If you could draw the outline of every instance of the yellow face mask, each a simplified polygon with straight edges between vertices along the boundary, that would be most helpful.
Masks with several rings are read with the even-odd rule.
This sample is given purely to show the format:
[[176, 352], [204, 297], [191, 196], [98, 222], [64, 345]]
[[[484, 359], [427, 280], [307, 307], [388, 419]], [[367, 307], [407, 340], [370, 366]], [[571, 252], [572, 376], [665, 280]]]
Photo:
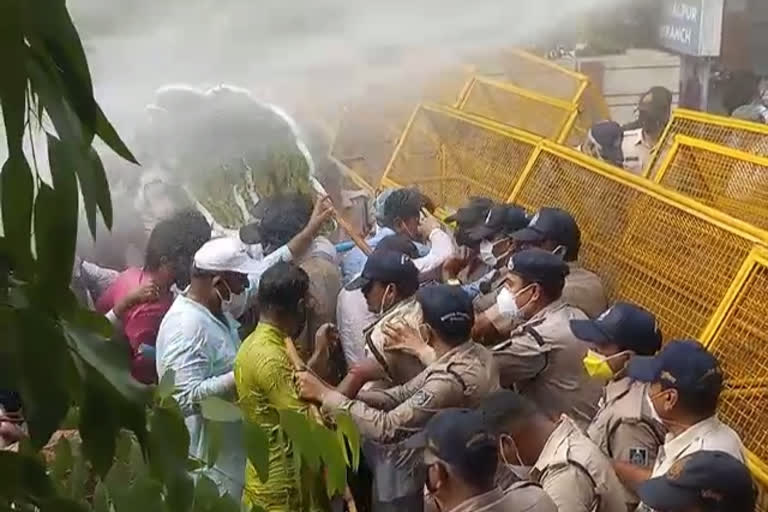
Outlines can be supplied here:
[[614, 377], [615, 373], [608, 362], [609, 360], [626, 354], [626, 351], [615, 354], [609, 357], [604, 356], [596, 352], [589, 350], [583, 360], [583, 364], [589, 376], [597, 379], [610, 380]]

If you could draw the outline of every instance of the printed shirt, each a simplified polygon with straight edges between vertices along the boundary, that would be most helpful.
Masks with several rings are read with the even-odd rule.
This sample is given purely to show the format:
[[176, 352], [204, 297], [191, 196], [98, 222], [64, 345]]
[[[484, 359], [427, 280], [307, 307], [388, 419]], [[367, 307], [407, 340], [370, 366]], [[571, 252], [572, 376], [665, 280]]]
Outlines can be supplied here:
[[[157, 382], [157, 376], [155, 370], [155, 346], [159, 328], [164, 316], [170, 308], [174, 298], [169, 290], [155, 301], [138, 304], [128, 309], [120, 318], [125, 336], [131, 348], [132, 356], [131, 372], [134, 377], [141, 382], [148, 384]], [[120, 274], [100, 297], [96, 304], [96, 309], [100, 314], [105, 314], [114, 308], [115, 304], [147, 282], [151, 279], [151, 274], [135, 267], [131, 267]]]
[[300, 490], [297, 486], [298, 478], [293, 451], [289, 442], [280, 432], [278, 410], [290, 410], [306, 413], [308, 408], [298, 398], [294, 380], [294, 369], [285, 349], [285, 334], [272, 325], [262, 322], [244, 341], [237, 355], [235, 363], [235, 378], [240, 406], [247, 421], [262, 428], [269, 435], [269, 476], [266, 483], [262, 483], [252, 465], [247, 463], [245, 478], [244, 502], [250, 506], [259, 506], [268, 512], [302, 510]]

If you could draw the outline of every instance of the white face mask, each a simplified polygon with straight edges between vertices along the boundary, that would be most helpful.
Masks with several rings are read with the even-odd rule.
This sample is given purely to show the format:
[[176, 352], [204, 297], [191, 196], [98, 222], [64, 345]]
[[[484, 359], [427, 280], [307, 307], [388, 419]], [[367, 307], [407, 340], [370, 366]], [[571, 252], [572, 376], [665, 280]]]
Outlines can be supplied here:
[[523, 315], [522, 308], [518, 307], [516, 300], [515, 298], [533, 285], [529, 285], [515, 293], [512, 292], [505, 286], [501, 289], [497, 297], [496, 303], [501, 314], [513, 320], [524, 320]]
[[482, 261], [487, 265], [491, 267], [496, 267], [500, 259], [504, 258], [510, 252], [507, 252], [497, 257], [492, 253], [496, 245], [507, 240], [502, 240], [495, 242], [496, 243], [487, 240], [483, 240], [480, 244], [479, 249], [479, 254]]
[[238, 319], [245, 313], [247, 306], [248, 288], [239, 294], [234, 294], [226, 281], [222, 280], [222, 281], [229, 291], [229, 297], [226, 301], [221, 294], [216, 288], [215, 290], [221, 301], [221, 308], [223, 312], [228, 312], [233, 318]]
[[[530, 480], [530, 467], [524, 464], [520, 457], [516, 444], [511, 436], [507, 434], [502, 434], [499, 438], [499, 451], [502, 461], [507, 468], [521, 480]], [[515, 448], [516, 460], [517, 464], [512, 464], [506, 458], [504, 447], [504, 442], [512, 444]]]
[[261, 261], [264, 257], [264, 252], [263, 247], [261, 243], [257, 244], [253, 244], [247, 245], [246, 250], [249, 256], [253, 259]]
[[647, 389], [645, 395], [645, 399], [650, 410], [652, 416], [654, 420], [663, 425], [664, 423], [661, 417], [658, 413], [651, 399], [649, 392], [651, 390]]

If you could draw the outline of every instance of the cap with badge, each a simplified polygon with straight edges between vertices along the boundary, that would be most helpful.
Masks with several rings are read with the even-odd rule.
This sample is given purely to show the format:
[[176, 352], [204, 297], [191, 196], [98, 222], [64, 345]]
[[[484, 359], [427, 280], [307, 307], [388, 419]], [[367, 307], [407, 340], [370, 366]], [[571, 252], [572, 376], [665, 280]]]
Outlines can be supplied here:
[[703, 347], [699, 342], [692, 340], [676, 340], [668, 343], [656, 356], [648, 357], [635, 356], [628, 362], [627, 375], [636, 380], [644, 382], [660, 382], [681, 391], [696, 393], [717, 393], [721, 390], [723, 377], [716, 358]]
[[474, 309], [472, 299], [461, 287], [446, 285], [431, 285], [421, 288], [417, 293], [416, 298], [421, 307], [424, 320], [441, 334], [451, 336], [469, 336], [474, 323]]
[[561, 209], [555, 208], [541, 208], [532, 218], [528, 226], [514, 233], [513, 238], [520, 242], [530, 242], [534, 243], [546, 240], [551, 240], [572, 250], [580, 248], [580, 230], [574, 218], [567, 212]]
[[526, 213], [523, 209], [513, 205], [499, 205], [490, 209], [482, 223], [469, 230], [467, 234], [472, 241], [478, 243], [484, 240], [490, 240], [501, 234], [510, 235], [524, 228], [530, 223]]
[[467, 228], [475, 226], [483, 222], [487, 216], [489, 211], [495, 205], [491, 199], [482, 197], [472, 197], [466, 206], [460, 208], [452, 215], [445, 218], [445, 223], [451, 223], [456, 222], [461, 227]]
[[513, 254], [508, 263], [507, 267], [509, 271], [531, 282], [546, 283], [550, 283], [562, 280], [569, 274], [569, 268], [566, 262], [562, 258], [542, 249], [534, 248], [517, 252]]
[[580, 339], [598, 345], [615, 344], [623, 351], [628, 350], [640, 356], [651, 356], [660, 350], [662, 342], [662, 335], [655, 318], [651, 313], [635, 305], [623, 302], [618, 302], [594, 320], [571, 320], [570, 325], [575, 336]]
[[410, 257], [404, 254], [398, 252], [387, 250], [375, 250], [368, 258], [360, 276], [350, 282], [345, 288], [350, 291], [361, 289], [371, 282], [375, 281], [389, 283], [401, 283], [418, 282], [419, 273]]
[[717, 451], [698, 451], [675, 462], [665, 475], [648, 480], [640, 485], [637, 492], [644, 505], [656, 510], [666, 510], [674, 512], [689, 510], [700, 510], [704, 512], [752, 512], [755, 508], [756, 492], [748, 467], [728, 453]]
[[422, 431], [405, 441], [405, 447], [409, 449], [425, 449], [440, 460], [465, 473], [476, 471], [495, 470], [498, 459], [498, 448], [496, 440], [482, 414], [478, 410], [462, 409], [446, 409], [432, 417]]
[[622, 147], [624, 132], [620, 125], [614, 121], [602, 121], [593, 125], [588, 133], [588, 140], [596, 147], [601, 158], [618, 166], [622, 165], [624, 158]]
[[254, 274], [263, 271], [263, 264], [249, 256], [246, 245], [236, 238], [225, 237], [211, 240], [204, 244], [197, 252], [194, 257], [194, 265], [197, 269], [212, 272], [235, 272], [245, 274]]

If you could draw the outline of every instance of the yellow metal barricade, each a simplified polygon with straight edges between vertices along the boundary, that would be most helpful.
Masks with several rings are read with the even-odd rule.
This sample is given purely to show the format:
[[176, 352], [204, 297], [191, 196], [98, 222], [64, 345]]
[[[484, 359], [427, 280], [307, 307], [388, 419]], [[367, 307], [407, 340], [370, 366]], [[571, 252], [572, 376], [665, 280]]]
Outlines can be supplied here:
[[768, 301], [768, 252], [763, 248], [755, 248], [741, 268], [703, 335], [702, 340], [717, 357], [726, 375], [726, 391], [723, 395], [720, 407], [720, 417], [738, 432], [749, 451], [750, 467], [763, 484], [768, 484], [768, 371], [768, 316], [766, 312]]
[[768, 158], [678, 134], [655, 175], [655, 181], [661, 184], [735, 217], [751, 223], [768, 230]]
[[655, 154], [645, 172], [645, 176], [654, 179], [674, 143], [676, 135], [683, 135], [728, 147], [759, 156], [768, 157], [768, 126], [761, 124], [684, 109], [677, 109], [673, 113], [669, 122], [656, 149]]
[[639, 304], [656, 313], [666, 338], [696, 337], [702, 332], [754, 244], [768, 242], [768, 235], [755, 227], [727, 216], [692, 200], [567, 148], [543, 141], [536, 161], [527, 168], [509, 200], [531, 210], [547, 206], [560, 207], [574, 215], [582, 231], [582, 250], [580, 259], [586, 267], [600, 275], [611, 300], [623, 299]]
[[541, 138], [476, 116], [468, 115], [452, 108], [433, 105], [421, 105], [414, 112], [392, 157], [381, 183], [385, 186], [396, 186], [417, 185], [441, 206], [449, 208], [456, 208], [464, 204], [469, 196], [484, 196], [503, 201], [508, 197], [531, 157]]
[[458, 108], [464, 112], [484, 117], [494, 121], [515, 127], [558, 142], [566, 142], [579, 113], [578, 106], [572, 103], [542, 95], [536, 92], [521, 88], [512, 84], [477, 76], [470, 79], [459, 103]]

